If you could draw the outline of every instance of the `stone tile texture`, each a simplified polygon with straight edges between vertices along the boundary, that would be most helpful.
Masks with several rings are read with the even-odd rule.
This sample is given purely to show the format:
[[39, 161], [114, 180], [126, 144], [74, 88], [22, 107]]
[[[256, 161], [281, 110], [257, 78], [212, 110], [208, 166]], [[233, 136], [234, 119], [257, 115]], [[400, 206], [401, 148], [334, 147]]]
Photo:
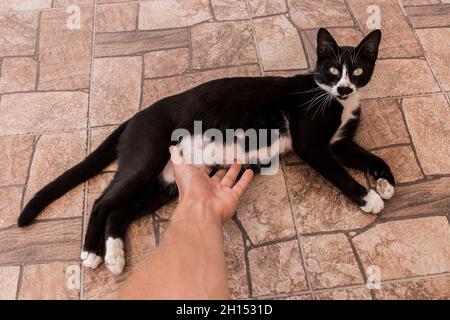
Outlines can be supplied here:
[[[113, 276], [103, 264], [96, 270], [82, 270], [79, 259], [83, 238], [93, 204], [114, 177], [118, 164], [114, 161], [93, 178], [75, 188], [47, 207], [32, 225], [20, 230], [15, 224], [22, 208], [38, 190], [94, 151], [119, 124], [162, 99], [214, 79], [241, 76], [263, 76], [290, 77], [314, 70], [316, 62], [316, 40], [318, 28], [327, 27], [340, 45], [356, 46], [378, 23], [383, 33], [379, 57], [371, 81], [362, 91], [362, 119], [355, 141], [390, 164], [396, 179], [395, 193], [378, 216], [364, 213], [294, 153], [283, 156], [280, 170], [273, 176], [257, 176], [238, 206], [236, 217], [224, 225], [223, 232], [230, 295], [233, 299], [263, 298], [291, 300], [449, 299], [450, 224], [450, 71], [449, 0], [89, 0], [0, 0], [0, 299], [114, 299], [121, 285], [142, 260], [152, 255], [163, 239], [178, 201], [173, 201], [150, 216], [143, 217], [131, 224], [125, 242], [127, 267], [121, 276]], [[381, 274], [381, 289], [369, 291], [364, 283], [368, 266], [379, 266]], [[365, 173], [349, 169], [349, 173], [365, 187], [373, 186], [375, 180]]]

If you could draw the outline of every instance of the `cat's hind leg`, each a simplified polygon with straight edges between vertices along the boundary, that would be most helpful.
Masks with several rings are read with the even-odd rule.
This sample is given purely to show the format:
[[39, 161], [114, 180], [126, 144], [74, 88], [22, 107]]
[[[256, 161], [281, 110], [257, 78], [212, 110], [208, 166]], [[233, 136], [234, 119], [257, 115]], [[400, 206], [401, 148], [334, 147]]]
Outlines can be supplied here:
[[144, 215], [153, 213], [174, 198], [175, 194], [172, 188], [167, 188], [161, 182], [157, 182], [145, 188], [131, 201], [110, 213], [107, 219], [106, 229], [105, 234], [106, 246], [105, 263], [108, 269], [115, 275], [122, 273], [125, 266], [125, 248], [124, 241], [126, 232], [129, 225], [135, 220]]
[[102, 261], [102, 257], [104, 253], [104, 233], [107, 217], [105, 212], [100, 209], [100, 204], [103, 198], [113, 186], [115, 182], [114, 178], [99, 198], [95, 200], [89, 219], [82, 252], [80, 257], [84, 267], [95, 269]]

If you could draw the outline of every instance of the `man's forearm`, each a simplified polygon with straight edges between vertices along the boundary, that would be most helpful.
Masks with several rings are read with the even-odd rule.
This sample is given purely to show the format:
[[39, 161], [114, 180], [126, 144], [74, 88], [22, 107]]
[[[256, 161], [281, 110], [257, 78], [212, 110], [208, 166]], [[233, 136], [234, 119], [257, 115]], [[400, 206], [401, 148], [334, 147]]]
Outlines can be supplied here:
[[120, 298], [131, 299], [135, 298], [146, 299], [225, 299], [230, 297], [227, 285], [226, 268], [223, 245], [222, 224], [220, 218], [212, 209], [205, 206], [201, 203], [191, 203], [187, 201], [182, 201], [174, 212], [171, 223], [168, 228], [158, 249], [153, 256], [143, 262], [135, 272], [130, 277], [120, 293]]

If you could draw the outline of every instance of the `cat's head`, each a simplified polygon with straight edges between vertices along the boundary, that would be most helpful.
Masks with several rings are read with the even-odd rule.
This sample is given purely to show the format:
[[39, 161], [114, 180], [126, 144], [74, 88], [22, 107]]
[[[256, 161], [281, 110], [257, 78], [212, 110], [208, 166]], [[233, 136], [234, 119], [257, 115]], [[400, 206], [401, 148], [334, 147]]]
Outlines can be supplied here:
[[317, 37], [317, 63], [315, 73], [315, 78], [318, 85], [335, 96], [340, 99], [346, 99], [357, 92], [359, 88], [364, 87], [369, 81], [372, 75], [378, 54], [378, 50], [381, 38], [381, 30], [375, 30], [365, 37], [357, 47], [343, 46], [339, 46], [331, 35], [327, 30], [323, 28], [319, 30]]

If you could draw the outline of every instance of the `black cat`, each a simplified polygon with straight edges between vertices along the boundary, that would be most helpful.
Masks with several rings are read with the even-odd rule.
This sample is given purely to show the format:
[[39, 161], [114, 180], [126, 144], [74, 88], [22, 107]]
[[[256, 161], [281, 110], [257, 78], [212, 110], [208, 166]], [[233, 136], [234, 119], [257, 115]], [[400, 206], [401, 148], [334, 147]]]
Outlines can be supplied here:
[[[111, 183], [94, 204], [88, 226], [81, 258], [85, 267], [97, 268], [104, 254], [107, 267], [115, 274], [121, 273], [125, 265], [123, 239], [129, 224], [140, 216], [153, 212], [175, 197], [177, 193], [169, 160], [169, 146], [178, 143], [171, 140], [174, 129], [184, 128], [193, 133], [194, 121], [201, 121], [203, 130], [215, 128], [223, 132], [227, 129], [279, 129], [280, 136], [277, 142], [280, 154], [293, 150], [308, 164], [332, 183], [367, 213], [379, 213], [383, 208], [383, 199], [393, 196], [395, 181], [390, 169], [384, 161], [356, 144], [353, 139], [360, 118], [360, 106], [358, 89], [367, 85], [372, 75], [377, 57], [381, 34], [379, 30], [372, 31], [357, 47], [339, 47], [327, 30], [320, 29], [317, 39], [317, 66], [314, 73], [291, 77], [242, 77], [214, 80], [173, 96], [160, 100], [121, 125], [91, 154], [82, 162], [66, 172], [37, 193], [24, 209], [18, 220], [19, 227], [27, 226], [49, 204], [79, 184], [97, 174], [111, 162], [118, 158], [119, 168]], [[352, 178], [345, 170], [344, 166], [368, 172], [377, 179], [377, 190], [367, 189]]]

